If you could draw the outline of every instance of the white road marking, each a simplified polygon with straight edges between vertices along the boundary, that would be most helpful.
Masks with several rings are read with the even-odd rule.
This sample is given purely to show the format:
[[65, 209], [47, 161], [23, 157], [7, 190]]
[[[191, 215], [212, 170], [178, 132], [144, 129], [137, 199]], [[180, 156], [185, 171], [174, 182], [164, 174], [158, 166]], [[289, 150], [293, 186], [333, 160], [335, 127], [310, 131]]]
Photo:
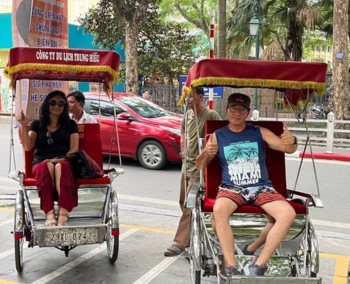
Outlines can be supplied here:
[[5, 221], [1, 222], [0, 223], [0, 227], [7, 224], [13, 223], [15, 221], [12, 219], [8, 220]]
[[0, 177], [0, 181], [5, 182], [14, 183], [19, 184], [19, 181], [17, 181], [7, 177]]
[[118, 194], [118, 199], [121, 199], [135, 201], [139, 201], [151, 203], [157, 204], [168, 205], [179, 206], [179, 202], [175, 201], [158, 199], [152, 198], [141, 197], [135, 196], [130, 195]]
[[312, 224], [314, 225], [330, 227], [333, 227], [346, 229], [350, 229], [350, 224], [348, 223], [337, 222], [331, 221], [320, 220], [316, 219], [312, 219]]
[[[54, 279], [72, 269], [80, 264], [96, 255], [101, 252], [102, 252], [102, 249], [106, 249], [106, 243], [104, 243], [88, 253], [63, 266], [58, 269], [39, 279], [31, 283], [32, 284], [44, 284]], [[139, 231], [139, 230], [135, 229], [131, 229], [126, 232], [120, 235], [119, 240], [120, 241]]]
[[4, 258], [14, 253], [14, 249], [9, 249], [11, 250], [8, 250], [2, 253], [0, 253], [0, 259]]
[[165, 259], [151, 269], [145, 274], [140, 278], [134, 282], [132, 283], [135, 284], [147, 284], [163, 271], [170, 265], [178, 259], [182, 254], [179, 255], [175, 257], [169, 257]]

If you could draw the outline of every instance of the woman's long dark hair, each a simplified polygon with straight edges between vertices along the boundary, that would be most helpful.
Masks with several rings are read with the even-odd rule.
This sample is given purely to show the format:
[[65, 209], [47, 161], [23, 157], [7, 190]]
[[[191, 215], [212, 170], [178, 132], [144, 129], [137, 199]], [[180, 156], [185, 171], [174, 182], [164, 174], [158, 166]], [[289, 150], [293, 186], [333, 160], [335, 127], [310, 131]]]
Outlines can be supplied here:
[[50, 116], [50, 109], [49, 111], [50, 106], [49, 103], [52, 98], [56, 96], [60, 96], [64, 99], [65, 103], [64, 108], [63, 106], [63, 111], [60, 116], [58, 120], [58, 124], [61, 125], [68, 124], [70, 119], [69, 115], [68, 102], [65, 94], [61, 91], [56, 90], [49, 93], [40, 108], [39, 117], [41, 127], [42, 126], [46, 126], [50, 124], [51, 123]]

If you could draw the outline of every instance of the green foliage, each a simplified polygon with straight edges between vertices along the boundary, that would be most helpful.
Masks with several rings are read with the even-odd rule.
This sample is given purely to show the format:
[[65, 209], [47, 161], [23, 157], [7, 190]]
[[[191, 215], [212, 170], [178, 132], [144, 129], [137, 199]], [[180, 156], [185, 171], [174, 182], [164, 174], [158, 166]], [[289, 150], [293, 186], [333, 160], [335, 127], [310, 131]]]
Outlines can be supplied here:
[[[194, 52], [197, 42], [195, 38], [188, 36], [188, 30], [180, 24], [162, 20], [158, 12], [158, 7], [155, 5], [150, 5], [142, 19], [138, 23], [139, 27], [138, 44], [138, 72], [145, 77], [149, 77], [155, 72], [159, 73], [162, 77], [166, 77], [171, 80], [181, 74], [186, 74], [195, 61], [198, 56]], [[116, 43], [120, 40], [123, 46], [125, 42], [125, 21], [115, 14], [112, 4], [107, 0], [103, 0], [95, 7], [91, 8], [84, 18], [78, 19], [81, 26], [85, 28], [85, 32], [91, 33], [94, 37], [94, 43], [99, 45], [103, 48], [114, 50]], [[126, 70], [121, 66], [119, 75], [122, 80]]]

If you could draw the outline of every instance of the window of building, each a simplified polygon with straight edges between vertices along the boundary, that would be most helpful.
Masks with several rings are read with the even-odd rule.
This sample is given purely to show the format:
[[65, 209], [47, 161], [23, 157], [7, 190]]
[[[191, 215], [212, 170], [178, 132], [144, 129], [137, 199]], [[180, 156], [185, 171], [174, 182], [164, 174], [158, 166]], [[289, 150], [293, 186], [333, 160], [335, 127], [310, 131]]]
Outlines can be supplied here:
[[327, 46], [327, 52], [330, 52], [330, 46]]
[[325, 47], [323, 45], [322, 47], [322, 51], [324, 52], [325, 51]]
[[316, 46], [316, 51], [319, 51], [319, 46]]

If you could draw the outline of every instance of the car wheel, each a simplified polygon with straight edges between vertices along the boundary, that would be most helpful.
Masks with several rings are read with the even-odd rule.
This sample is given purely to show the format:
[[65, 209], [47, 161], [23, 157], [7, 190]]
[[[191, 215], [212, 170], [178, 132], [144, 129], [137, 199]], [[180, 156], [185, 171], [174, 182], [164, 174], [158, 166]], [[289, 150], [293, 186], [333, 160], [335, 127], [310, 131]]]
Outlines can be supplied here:
[[164, 168], [167, 162], [166, 154], [163, 146], [159, 142], [149, 140], [151, 141], [147, 141], [143, 142], [139, 148], [138, 153], [138, 158], [142, 166], [148, 169], [158, 170]]

